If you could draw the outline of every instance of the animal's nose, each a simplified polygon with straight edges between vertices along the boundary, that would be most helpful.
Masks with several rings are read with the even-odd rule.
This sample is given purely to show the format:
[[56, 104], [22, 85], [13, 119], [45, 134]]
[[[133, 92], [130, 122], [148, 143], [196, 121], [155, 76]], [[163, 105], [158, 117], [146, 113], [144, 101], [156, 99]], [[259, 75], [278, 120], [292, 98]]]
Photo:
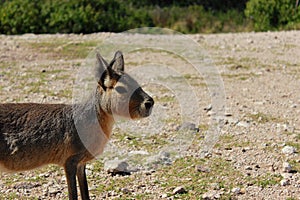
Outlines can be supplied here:
[[153, 107], [154, 103], [153, 97], [152, 99], [151, 97], [147, 99], [144, 103], [144, 105], [147, 110]]

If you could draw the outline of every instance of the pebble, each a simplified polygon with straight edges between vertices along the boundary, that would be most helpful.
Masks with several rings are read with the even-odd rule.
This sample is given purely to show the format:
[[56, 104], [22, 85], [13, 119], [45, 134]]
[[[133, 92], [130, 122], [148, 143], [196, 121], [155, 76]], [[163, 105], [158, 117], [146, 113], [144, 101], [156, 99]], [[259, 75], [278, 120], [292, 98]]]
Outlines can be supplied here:
[[234, 194], [239, 194], [241, 190], [239, 187], [234, 187], [236, 188], [232, 188], [231, 192]]
[[161, 195], [161, 198], [167, 198], [168, 196], [169, 195], [165, 193]]
[[282, 153], [287, 154], [292, 154], [296, 153], [296, 149], [292, 146], [286, 146], [282, 149]]
[[241, 194], [245, 194], [246, 193], [246, 189], [245, 188], [241, 188], [240, 193]]
[[175, 188], [172, 193], [173, 193], [173, 195], [186, 193], [187, 192], [183, 186], [179, 186]]
[[48, 193], [51, 195], [57, 195], [55, 194], [62, 192], [56, 188], [51, 187], [48, 189]]
[[219, 190], [220, 189], [220, 185], [217, 183], [212, 183], [211, 186], [214, 190]]
[[247, 122], [241, 121], [237, 123], [237, 126], [247, 128], [251, 125]]
[[245, 166], [245, 170], [252, 170], [252, 167], [250, 166]]
[[208, 112], [208, 111], [212, 110], [212, 104], [210, 104], [203, 109]]
[[124, 194], [128, 194], [132, 192], [130, 190], [126, 188], [122, 188], [121, 190]]
[[283, 162], [282, 169], [283, 172], [287, 172], [288, 173], [292, 172], [292, 166], [287, 162]]
[[210, 169], [206, 167], [200, 165], [196, 165], [195, 168], [196, 171], [199, 172], [209, 173], [210, 171]]
[[223, 193], [223, 191], [221, 191], [211, 190], [213, 191], [209, 191], [203, 194], [202, 197], [204, 200], [210, 200], [217, 199], [221, 198], [221, 196]]
[[286, 186], [290, 184], [290, 181], [287, 179], [282, 179], [280, 182], [281, 187], [282, 186]]
[[128, 173], [128, 171], [127, 166], [128, 168], [128, 163], [122, 160], [118, 160], [116, 159], [114, 160], [109, 160], [104, 163], [104, 170], [108, 172], [109, 173], [115, 174], [122, 173]]
[[207, 114], [207, 116], [212, 116], [216, 115], [216, 112], [210, 111], [208, 111]]
[[199, 127], [198, 129], [195, 124], [190, 122], [184, 122], [179, 128], [178, 130], [181, 131], [194, 131], [198, 132], [199, 131]]
[[281, 173], [281, 175], [283, 178], [284, 179], [288, 179], [292, 178], [293, 174], [291, 173]]
[[227, 124], [233, 125], [237, 125], [239, 122], [239, 120], [231, 117], [228, 117], [225, 122]]
[[137, 151], [131, 151], [127, 154], [131, 156], [132, 155], [148, 155], [150, 154], [146, 151], [139, 150]]

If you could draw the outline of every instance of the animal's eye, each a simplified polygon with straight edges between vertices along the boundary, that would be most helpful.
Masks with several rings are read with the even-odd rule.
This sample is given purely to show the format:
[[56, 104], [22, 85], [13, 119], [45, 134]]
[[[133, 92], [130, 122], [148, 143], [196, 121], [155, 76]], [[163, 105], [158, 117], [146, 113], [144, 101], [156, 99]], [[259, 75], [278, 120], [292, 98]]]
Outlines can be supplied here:
[[123, 86], [119, 86], [114, 89], [119, 93], [122, 94], [127, 92], [126, 88], [122, 87]]

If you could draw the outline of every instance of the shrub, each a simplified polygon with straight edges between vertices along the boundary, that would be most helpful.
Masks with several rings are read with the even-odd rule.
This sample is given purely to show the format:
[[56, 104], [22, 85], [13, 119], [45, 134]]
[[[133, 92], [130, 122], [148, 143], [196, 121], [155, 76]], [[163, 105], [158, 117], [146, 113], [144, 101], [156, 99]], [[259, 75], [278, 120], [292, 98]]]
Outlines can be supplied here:
[[152, 21], [147, 11], [131, 7], [119, 0], [47, 0], [11, 0], [0, 4], [0, 32], [7, 34], [36, 33], [87, 33], [105, 31], [120, 32], [138, 26], [153, 26]]
[[300, 22], [300, 9], [295, 9], [295, 0], [250, 0], [246, 6], [245, 15], [253, 20], [255, 30], [260, 31], [279, 29], [290, 26], [291, 24]]
[[39, 0], [16, 0], [12, 1], [6, 1], [1, 5], [0, 14], [0, 29], [1, 33], [14, 34], [18, 34], [26, 32], [33, 32], [40, 33], [41, 23], [43, 20], [40, 15], [40, 7]]

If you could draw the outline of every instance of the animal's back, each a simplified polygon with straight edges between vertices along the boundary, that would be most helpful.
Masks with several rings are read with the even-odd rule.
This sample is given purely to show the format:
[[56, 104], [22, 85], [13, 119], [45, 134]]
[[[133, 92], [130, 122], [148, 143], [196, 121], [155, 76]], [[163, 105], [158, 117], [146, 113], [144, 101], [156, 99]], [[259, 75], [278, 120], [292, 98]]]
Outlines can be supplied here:
[[68, 155], [72, 150], [70, 146], [74, 137], [74, 128], [72, 123], [71, 106], [62, 104], [0, 104], [0, 168], [5, 171], [19, 171], [31, 169], [45, 164], [54, 163], [62, 165]]

